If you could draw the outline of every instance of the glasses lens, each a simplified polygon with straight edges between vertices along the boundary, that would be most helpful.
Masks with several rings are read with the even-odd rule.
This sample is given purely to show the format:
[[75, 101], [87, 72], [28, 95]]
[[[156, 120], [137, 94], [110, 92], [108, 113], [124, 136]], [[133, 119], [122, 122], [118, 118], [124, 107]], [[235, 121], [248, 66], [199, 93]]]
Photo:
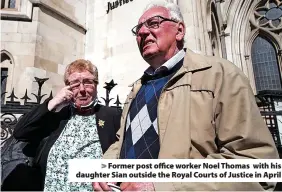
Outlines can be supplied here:
[[68, 84], [73, 85], [78, 84], [79, 86], [80, 82], [79, 80], [75, 80], [73, 81], [72, 81]]
[[160, 21], [159, 17], [157, 16], [150, 18], [145, 22], [145, 25], [149, 28], [154, 28], [154, 29], [159, 27]]
[[134, 27], [132, 30], [133, 35], [137, 35], [139, 31], [143, 25], [144, 24], [147, 28], [151, 28], [155, 29], [159, 27], [160, 23], [160, 18], [159, 16], [155, 16], [153, 17], [148, 19], [143, 23], [141, 23]]
[[92, 85], [94, 84], [94, 80], [90, 79], [84, 79], [83, 81], [83, 85], [87, 86]]

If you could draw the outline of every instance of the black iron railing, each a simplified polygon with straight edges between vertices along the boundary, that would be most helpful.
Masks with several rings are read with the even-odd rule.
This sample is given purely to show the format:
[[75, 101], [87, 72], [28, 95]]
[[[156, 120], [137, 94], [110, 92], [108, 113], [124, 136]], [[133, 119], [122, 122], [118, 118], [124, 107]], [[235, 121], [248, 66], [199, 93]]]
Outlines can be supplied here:
[[282, 90], [263, 90], [265, 91], [261, 91], [256, 95], [257, 103], [260, 109], [261, 114], [265, 121], [271, 133], [275, 143], [280, 155], [280, 158], [282, 158], [282, 142], [281, 140], [282, 136], [282, 132], [279, 130], [282, 130]]
[[[13, 89], [9, 96], [6, 97], [6, 102], [4, 103], [1, 102], [1, 147], [11, 135], [15, 126], [22, 115], [23, 115], [28, 112], [35, 106], [43, 102], [47, 99], [49, 98], [53, 98], [52, 92], [52, 90], [48, 96], [46, 95], [48, 94], [42, 94], [42, 87], [44, 83], [49, 79], [47, 78], [41, 78], [35, 77], [35, 81], [38, 85], [38, 89], [37, 93], [31, 93], [35, 98], [36, 102], [29, 102], [31, 101], [26, 88], [25, 95], [19, 99], [16, 95]], [[103, 87], [106, 89], [106, 97], [104, 98], [105, 97], [100, 98], [99, 103], [103, 103], [101, 100], [104, 101], [105, 106], [110, 106], [110, 102], [114, 99], [110, 97], [110, 93], [113, 88], [117, 85], [112, 79], [109, 83], [104, 83], [107, 84]], [[111, 107], [116, 107], [121, 108], [121, 102], [119, 101], [119, 97], [118, 94], [116, 100]], [[4, 98], [4, 95], [8, 93], [5, 92], [1, 94], [1, 98]], [[24, 101], [22, 105], [20, 101]]]
[[[24, 96], [20, 98], [17, 97], [13, 89], [9, 96], [5, 98], [8, 99], [4, 104], [1, 104], [1, 147], [5, 142], [11, 135], [15, 126], [22, 115], [30, 111], [32, 107], [36, 106], [44, 101], [48, 98], [52, 98], [52, 90], [49, 95], [45, 94], [42, 94], [42, 87], [49, 78], [39, 78], [35, 77], [35, 81], [38, 85], [37, 93], [31, 93], [31, 95], [35, 97], [36, 102], [31, 102], [31, 100], [26, 89]], [[278, 150], [282, 159], [282, 149], [281, 132], [278, 127], [282, 125], [282, 91], [265, 90], [267, 91], [261, 91], [256, 95], [257, 103], [261, 111], [261, 114], [265, 121], [271, 133]], [[113, 88], [117, 85], [112, 79], [110, 82], [106, 82], [104, 87], [103, 87], [106, 91], [105, 97], [99, 98], [99, 102], [103, 103], [107, 106], [110, 106], [110, 102], [114, 104], [110, 107], [117, 107], [121, 108], [121, 104], [118, 94], [114, 103], [112, 102], [113, 98], [110, 97], [110, 93]], [[3, 98], [4, 94], [8, 94], [5, 92], [1, 94], [1, 98]], [[20, 101], [24, 101], [22, 105]]]

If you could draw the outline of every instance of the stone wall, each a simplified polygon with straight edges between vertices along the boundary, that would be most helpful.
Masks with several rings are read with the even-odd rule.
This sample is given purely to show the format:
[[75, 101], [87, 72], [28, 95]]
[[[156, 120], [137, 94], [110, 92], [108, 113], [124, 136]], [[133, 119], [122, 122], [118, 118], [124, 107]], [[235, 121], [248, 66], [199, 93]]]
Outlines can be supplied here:
[[[15, 92], [18, 97], [23, 97], [26, 87], [28, 89], [28, 93], [35, 92], [38, 87], [34, 80], [35, 76], [42, 78], [50, 78], [44, 85], [42, 91], [49, 94], [52, 89], [54, 93], [63, 86], [63, 73], [66, 65], [72, 61], [79, 58], [84, 58], [85, 35], [86, 31], [85, 27], [86, 23], [85, 18], [86, 3], [82, 0], [65, 0], [61, 1], [41, 0], [21, 0], [22, 7], [26, 3], [32, 3], [33, 8], [31, 13], [32, 17], [24, 20], [16, 17], [20, 13], [14, 12], [15, 19], [9, 21], [9, 17], [1, 21], [1, 51], [5, 50], [12, 55], [14, 63], [9, 65], [5, 64], [5, 67], [9, 67], [9, 74], [7, 82], [7, 92], [10, 93], [12, 88], [15, 87]], [[35, 97], [28, 95], [33, 99]], [[3, 63], [0, 67], [4, 67]]]
[[[24, 88], [28, 88], [28, 92], [37, 89], [37, 84], [33, 82], [34, 75], [42, 78], [47, 77], [51, 79], [43, 86], [43, 91], [47, 93], [51, 91], [55, 92], [63, 86], [62, 76], [66, 65], [77, 58], [85, 58], [90, 60], [99, 68], [100, 84], [97, 89], [100, 97], [105, 97], [104, 83], [114, 79], [118, 85], [112, 91], [112, 97], [119, 95], [122, 103], [131, 89], [129, 85], [139, 78], [148, 65], [141, 57], [134, 37], [131, 33], [132, 27], [136, 25], [145, 7], [151, 0], [124, 0], [120, 1], [112, 0], [20, 0], [19, 11], [1, 11], [1, 18], [6, 19], [1, 21], [1, 49], [9, 52], [13, 58], [13, 64], [2, 63], [2, 67], [9, 66], [9, 73], [7, 91], [10, 92], [12, 87], [15, 87], [15, 91], [20, 98], [25, 92]], [[211, 40], [212, 27], [211, 18], [211, 5], [215, 3], [219, 25], [219, 40], [221, 56], [225, 57], [239, 67], [249, 77], [252, 87], [255, 88], [251, 62], [246, 60], [250, 55], [246, 53], [249, 48], [246, 43], [249, 29], [248, 20], [249, 15], [248, 11], [251, 7], [252, 0], [240, 1], [225, 0], [221, 2], [214, 0], [169, 0], [179, 4], [186, 26], [185, 47], [199, 53], [212, 55]], [[114, 7], [109, 10], [109, 5]]]
[[[1, 50], [1, 54], [4, 50], [12, 57], [11, 62], [7, 63], [8, 62], [1, 63], [1, 67], [8, 67], [8, 76], [6, 90], [9, 94], [14, 86], [15, 90], [17, 96], [23, 95], [25, 91], [24, 87], [31, 89], [31, 83], [32, 81], [29, 76], [29, 69], [34, 66], [34, 60], [37, 34], [37, 17], [38, 9], [35, 8], [25, 12], [22, 7], [28, 7], [32, 6], [30, 2], [26, 0], [23, 0], [17, 10], [10, 11], [5, 9], [5, 11], [1, 10], [1, 19], [3, 14], [7, 15], [7, 20], [1, 20]], [[25, 14], [25, 21], [16, 21], [21, 19]]]

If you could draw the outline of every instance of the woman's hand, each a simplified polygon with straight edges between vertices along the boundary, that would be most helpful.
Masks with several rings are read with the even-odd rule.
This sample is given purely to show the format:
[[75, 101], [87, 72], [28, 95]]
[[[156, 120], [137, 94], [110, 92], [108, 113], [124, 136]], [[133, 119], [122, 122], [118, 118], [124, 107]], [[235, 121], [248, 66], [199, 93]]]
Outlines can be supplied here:
[[[93, 182], [92, 184], [94, 191], [112, 191], [112, 190], [109, 185], [105, 182]], [[115, 185], [117, 183], [115, 182], [109, 182]]]
[[67, 106], [72, 99], [73, 97], [73, 92], [71, 91], [72, 87], [77, 86], [77, 84], [73, 84], [75, 85], [69, 85], [62, 88], [56, 95], [53, 99], [49, 101], [48, 106], [48, 110], [51, 111], [54, 109], [56, 109], [56, 112], [60, 111], [63, 107]]

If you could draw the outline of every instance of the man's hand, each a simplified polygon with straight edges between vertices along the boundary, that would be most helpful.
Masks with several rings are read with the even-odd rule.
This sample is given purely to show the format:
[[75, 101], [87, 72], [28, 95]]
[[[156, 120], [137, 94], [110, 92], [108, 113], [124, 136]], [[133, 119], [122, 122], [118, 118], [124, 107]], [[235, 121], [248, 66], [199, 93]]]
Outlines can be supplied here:
[[120, 187], [121, 189], [121, 191], [155, 191], [155, 189], [153, 183], [136, 183], [128, 182], [126, 183], [121, 183]]
[[[106, 182], [93, 182], [92, 184], [94, 191], [112, 191], [112, 190], [108, 185]], [[116, 184], [116, 182], [112, 182], [110, 183]]]
[[[71, 90], [72, 87], [70, 86], [65, 86], [59, 91], [53, 99], [49, 101], [48, 106], [48, 110], [51, 111], [55, 108], [56, 108], [56, 111], [60, 111], [64, 106], [68, 105], [71, 100], [73, 97], [73, 92]], [[73, 86], [75, 86], [74, 84]]]

